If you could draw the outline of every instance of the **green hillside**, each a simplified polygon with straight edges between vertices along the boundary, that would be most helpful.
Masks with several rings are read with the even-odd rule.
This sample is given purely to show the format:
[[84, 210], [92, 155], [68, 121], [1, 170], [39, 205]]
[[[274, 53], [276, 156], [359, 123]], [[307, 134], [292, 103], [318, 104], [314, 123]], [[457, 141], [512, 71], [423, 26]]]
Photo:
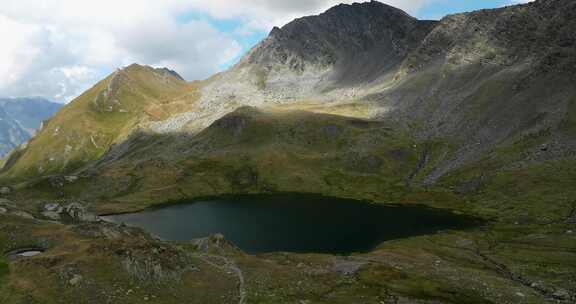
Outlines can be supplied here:
[[132, 65], [124, 69], [116, 71], [67, 105], [45, 124], [41, 131], [32, 139], [26, 147], [13, 153], [7, 160], [1, 178], [14, 178], [18, 179], [62, 173], [71, 173], [90, 161], [96, 160], [109, 150], [112, 145], [121, 141], [138, 129], [141, 123], [154, 119], [154, 112], [147, 109], [160, 106], [179, 96], [184, 95], [190, 91], [190, 85], [165, 70], [136, 65]]

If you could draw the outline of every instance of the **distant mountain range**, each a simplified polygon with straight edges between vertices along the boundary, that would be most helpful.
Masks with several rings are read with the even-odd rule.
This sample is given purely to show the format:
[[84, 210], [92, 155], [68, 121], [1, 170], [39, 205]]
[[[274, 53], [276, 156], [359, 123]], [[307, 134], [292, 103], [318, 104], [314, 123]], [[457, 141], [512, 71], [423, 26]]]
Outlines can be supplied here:
[[25, 142], [36, 133], [36, 131], [41, 125], [43, 121], [48, 119], [54, 115], [62, 106], [62, 104], [51, 102], [42, 98], [0, 98], [0, 156], [4, 155], [16, 147]]

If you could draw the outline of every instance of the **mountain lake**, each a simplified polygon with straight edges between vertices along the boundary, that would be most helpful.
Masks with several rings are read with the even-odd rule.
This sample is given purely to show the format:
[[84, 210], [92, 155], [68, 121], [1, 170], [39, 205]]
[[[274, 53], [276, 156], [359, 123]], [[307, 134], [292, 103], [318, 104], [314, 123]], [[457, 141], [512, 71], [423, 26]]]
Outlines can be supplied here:
[[104, 216], [107, 221], [139, 227], [165, 240], [184, 241], [200, 238], [219, 233], [245, 252], [252, 254], [275, 252], [321, 253], [344, 254], [369, 251], [385, 241], [435, 233], [444, 230], [457, 230], [474, 228], [481, 224], [478, 219], [456, 214], [448, 210], [435, 209], [417, 205], [405, 206], [376, 204], [363, 201], [304, 194], [272, 194], [270, 195], [238, 195], [168, 204], [136, 213]]

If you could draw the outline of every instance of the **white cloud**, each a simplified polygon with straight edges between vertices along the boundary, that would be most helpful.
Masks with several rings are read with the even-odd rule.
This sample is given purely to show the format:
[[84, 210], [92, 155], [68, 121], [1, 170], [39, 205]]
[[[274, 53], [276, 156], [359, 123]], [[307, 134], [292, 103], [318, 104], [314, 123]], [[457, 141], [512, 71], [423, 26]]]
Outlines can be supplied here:
[[[0, 96], [19, 96], [40, 95], [59, 101], [67, 101], [77, 95], [116, 68], [135, 62], [157, 66], [167, 66], [179, 72], [187, 79], [202, 79], [218, 71], [221, 65], [237, 57], [242, 49], [234, 37], [257, 31], [269, 31], [274, 24], [280, 26], [297, 17], [319, 13], [341, 2], [350, 3], [354, 1], [326, 0], [105, 0], [3, 0], [0, 9], [0, 33], [2, 40], [0, 51]], [[219, 31], [215, 25], [203, 20], [195, 20], [185, 23], [179, 22], [177, 17], [188, 12], [208, 15], [215, 20], [222, 19], [239, 21], [240, 27], [229, 33]], [[435, 0], [390, 0], [385, 2], [413, 13], [426, 3]]]
[[[294, 19], [300, 17], [313, 14], [318, 14], [331, 7], [341, 3], [350, 4], [354, 2], [364, 2], [361, 0], [266, 0], [213, 0], [209, 1], [199, 0], [191, 0], [188, 7], [203, 11], [217, 18], [237, 18], [243, 20], [246, 28], [254, 30], [257, 29], [269, 30], [274, 26], [281, 26]], [[435, 0], [381, 0], [381, 2], [397, 7], [411, 13], [415, 13], [427, 3], [433, 2]]]
[[3, 41], [3, 45], [0, 49], [0, 58], [6, 58], [0, 61], [0, 89], [5, 89], [5, 87], [12, 84], [18, 80], [40, 51], [35, 42], [38, 38], [41, 31], [38, 27], [31, 25], [21, 24], [13, 20], [0, 15], [0, 35]]
[[202, 79], [218, 71], [220, 63], [237, 56], [241, 49], [239, 45], [229, 34], [220, 32], [212, 25], [204, 21], [193, 20], [185, 24], [176, 22], [176, 15], [182, 7], [177, 1], [114, 1], [108, 0], [96, 1], [48, 0], [41, 1], [21, 0], [5, 0], [0, 8], [0, 32], [3, 42], [0, 51], [0, 96], [43, 96], [59, 101], [68, 101], [83, 91], [116, 68], [135, 62], [157, 66], [167, 66], [176, 70], [188, 79]]

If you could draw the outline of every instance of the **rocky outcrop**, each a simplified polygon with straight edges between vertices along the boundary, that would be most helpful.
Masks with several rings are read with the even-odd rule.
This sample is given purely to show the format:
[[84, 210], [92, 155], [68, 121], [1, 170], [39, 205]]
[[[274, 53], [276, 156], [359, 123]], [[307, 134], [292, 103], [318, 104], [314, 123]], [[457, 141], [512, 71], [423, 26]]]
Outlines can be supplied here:
[[4, 186], [0, 187], [0, 195], [8, 195], [8, 194], [12, 193], [12, 188], [7, 186]]
[[79, 203], [72, 203], [65, 206], [64, 209], [67, 215], [73, 220], [77, 222], [95, 222], [100, 221], [100, 218], [96, 215], [89, 212], [85, 206]]
[[204, 238], [196, 239], [190, 242], [195, 246], [196, 250], [202, 253], [230, 253], [232, 252], [239, 253], [243, 252], [231, 242], [227, 240], [224, 235], [217, 233]]
[[59, 203], [48, 203], [44, 205], [43, 209], [42, 214], [45, 218], [56, 221], [61, 221], [78, 223], [91, 222], [97, 222], [102, 221], [97, 215], [90, 213], [87, 209], [83, 204], [74, 202], [63, 205]]

